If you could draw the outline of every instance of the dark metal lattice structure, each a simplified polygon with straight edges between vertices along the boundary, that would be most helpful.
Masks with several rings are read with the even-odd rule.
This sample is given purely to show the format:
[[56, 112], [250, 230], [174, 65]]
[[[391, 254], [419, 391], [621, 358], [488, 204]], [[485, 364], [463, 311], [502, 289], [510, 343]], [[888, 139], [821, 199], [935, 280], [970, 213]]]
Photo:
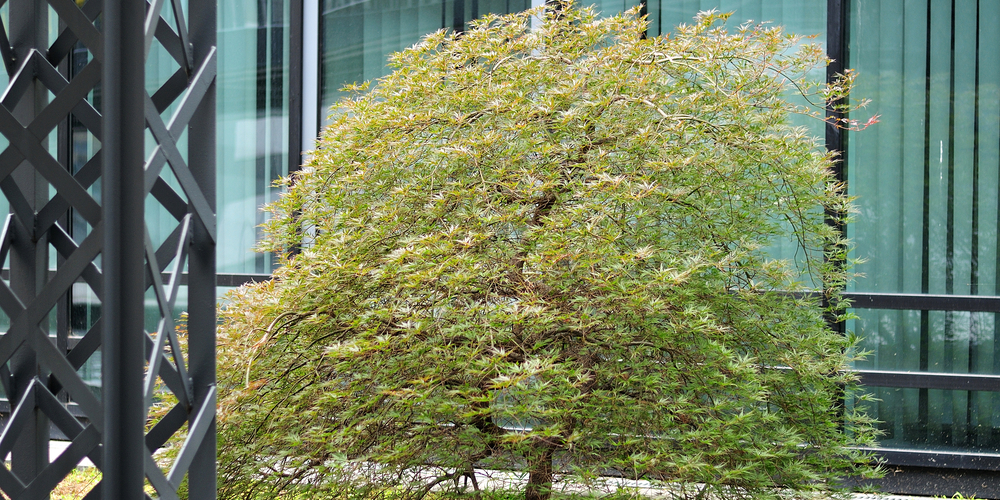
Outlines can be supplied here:
[[[44, 498], [86, 456], [102, 471], [103, 479], [85, 498], [142, 499], [144, 482], [152, 487], [159, 498], [172, 499], [186, 476], [190, 498], [215, 498], [215, 28], [215, 0], [0, 0], [8, 12], [0, 29], [0, 54], [10, 79], [0, 103], [0, 188], [10, 208], [0, 232], [0, 258], [11, 270], [0, 284], [0, 307], [11, 325], [0, 337], [0, 381], [13, 410], [0, 436], [0, 457], [11, 453], [10, 468], [0, 465], [0, 491], [14, 499]], [[66, 317], [79, 286], [98, 299], [100, 315], [83, 336], [71, 336]], [[150, 94], [143, 68], [153, 47], [173, 58], [177, 70]], [[79, 168], [72, 166], [71, 126], [99, 144]], [[183, 272], [187, 274], [187, 348], [182, 345], [174, 317]], [[77, 372], [95, 355], [101, 361], [101, 390], [96, 395]], [[169, 214], [176, 223], [165, 233], [152, 235], [144, 222], [146, 210]], [[57, 430], [73, 441], [61, 455], [49, 457], [50, 429]], [[174, 436], [182, 437], [176, 457], [166, 464], [157, 452]], [[151, 404], [173, 400], [177, 403], [150, 419]], [[85, 66], [71, 71], [72, 54], [84, 54]]]

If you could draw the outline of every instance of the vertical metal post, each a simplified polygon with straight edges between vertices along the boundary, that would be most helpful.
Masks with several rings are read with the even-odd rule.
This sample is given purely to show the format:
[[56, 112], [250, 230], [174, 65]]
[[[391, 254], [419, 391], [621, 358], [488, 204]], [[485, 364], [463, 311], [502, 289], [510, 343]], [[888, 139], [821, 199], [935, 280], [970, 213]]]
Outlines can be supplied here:
[[[302, 92], [301, 105], [301, 122], [300, 129], [301, 147], [294, 142], [290, 142], [289, 148], [307, 152], [315, 148], [315, 141], [319, 128], [321, 111], [320, 96], [319, 54], [321, 18], [319, 0], [302, 0], [302, 10], [301, 29], [297, 30], [291, 29], [293, 34], [297, 32], [301, 34], [301, 38], [292, 38], [292, 44], [301, 46], [302, 75], [300, 80]], [[299, 159], [298, 163], [289, 161], [289, 170], [299, 170], [303, 157], [298, 153], [293, 159]]]
[[[216, 348], [215, 332], [216, 326], [216, 249], [214, 227], [209, 230], [199, 218], [193, 230], [191, 254], [189, 258], [189, 292], [188, 296], [189, 358], [190, 374], [194, 390], [194, 408], [200, 408], [205, 402], [214, 406], [216, 376], [215, 366]], [[212, 213], [216, 212], [216, 86], [214, 78], [188, 126], [188, 155], [191, 172], [201, 189]], [[216, 424], [213, 416], [208, 430], [195, 455], [188, 473], [189, 497], [193, 500], [213, 500], [217, 497], [216, 472]], [[216, 44], [216, 22], [217, 12], [215, 0], [191, 0], [189, 4], [190, 29], [195, 67], [200, 67], [207, 58], [213, 57]]]
[[[44, 282], [47, 268], [47, 244], [43, 236], [34, 233], [34, 213], [47, 202], [48, 186], [28, 161], [23, 161], [11, 175], [26, 203], [17, 214], [19, 223], [12, 226], [15, 234], [10, 256], [11, 274], [11, 289], [25, 304], [33, 300]], [[16, 64], [28, 59], [33, 49], [46, 46], [48, 32], [46, 3], [33, 0], [10, 0], [10, 37]], [[24, 425], [12, 451], [12, 471], [22, 477], [35, 477], [48, 463], [48, 419], [35, 407]], [[35, 351], [27, 348], [19, 348], [10, 360], [13, 393], [9, 395], [12, 406], [16, 406], [28, 393], [29, 385], [40, 373]], [[28, 87], [11, 114], [23, 124], [30, 123], [47, 104], [47, 89], [35, 79]]]
[[[838, 76], [844, 74], [847, 68], [848, 0], [827, 0], [827, 56], [833, 61], [827, 66], [826, 81], [831, 84]], [[831, 106], [826, 111], [825, 144], [827, 150], [838, 154], [833, 165], [834, 181], [843, 185], [847, 180], [846, 149], [846, 133], [842, 119], [846, 118], [845, 114]], [[846, 227], [843, 223], [844, 213], [828, 213], [828, 222], [842, 234], [846, 235]], [[827, 318], [829, 324], [836, 332], [845, 333], [845, 325], [843, 321], [838, 321], [832, 313], [828, 313]], [[843, 104], [842, 101], [832, 104]], [[828, 305], [824, 298], [824, 306]], [[837, 265], [843, 265], [841, 260]]]
[[[832, 61], [827, 68], [827, 82], [833, 82], [837, 75], [843, 74], [847, 68], [848, 20], [848, 0], [827, 0], [827, 55]], [[846, 132], [839, 126], [839, 122], [831, 121], [841, 119], [845, 117], [843, 113], [830, 109], [827, 112], [828, 121], [825, 132], [825, 144], [828, 151], [835, 151], [841, 154], [839, 161], [835, 163], [834, 172], [838, 182], [846, 182]]]
[[304, 0], [291, 0], [289, 8], [289, 28], [288, 32], [289, 44], [289, 57], [288, 68], [289, 72], [288, 127], [287, 163], [289, 171], [298, 170], [302, 162], [302, 149], [300, 149], [304, 132], [303, 127], [304, 77], [303, 66], [304, 46], [303, 42], [304, 12]]
[[105, 427], [103, 431], [103, 498], [107, 500], [138, 500], [144, 498], [144, 429], [145, 419], [143, 402], [144, 354], [143, 312], [144, 280], [144, 174], [143, 170], [144, 126], [144, 18], [146, 3], [133, 0], [104, 0], [103, 14], [104, 54], [102, 82], [103, 150], [102, 192], [104, 235], [102, 266], [104, 279], [102, 363], [103, 406], [105, 413]]

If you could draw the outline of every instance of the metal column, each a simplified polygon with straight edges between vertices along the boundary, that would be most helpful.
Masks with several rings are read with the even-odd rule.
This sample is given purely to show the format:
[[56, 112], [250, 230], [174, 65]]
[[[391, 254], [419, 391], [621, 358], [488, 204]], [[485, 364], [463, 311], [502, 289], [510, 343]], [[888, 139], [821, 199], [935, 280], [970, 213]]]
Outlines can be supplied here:
[[[186, 476], [190, 499], [215, 499], [215, 69], [215, 0], [0, 0], [9, 4], [9, 23], [0, 26], [0, 56], [10, 80], [0, 102], [0, 187], [9, 210], [0, 230], [0, 261], [11, 266], [0, 287], [0, 384], [13, 410], [0, 435], [0, 457], [12, 452], [11, 468], [0, 465], [0, 491], [14, 499], [43, 499], [85, 456], [100, 468], [104, 478], [85, 498], [145, 499], [144, 484], [150, 485], [158, 498], [173, 499]], [[68, 325], [65, 298], [82, 289], [98, 299], [100, 316], [84, 335], [51, 331], [57, 325]], [[153, 93], [147, 92], [143, 68], [152, 49], [169, 55], [177, 70]], [[55, 141], [68, 139], [71, 122], [95, 145], [81, 168], [73, 168]], [[188, 342], [174, 321], [184, 274], [190, 274]], [[100, 398], [80, 377], [79, 369], [92, 358], [101, 360]], [[167, 232], [151, 233], [144, 221], [145, 207], [173, 216]], [[48, 457], [50, 428], [73, 440], [60, 456]], [[70, 75], [68, 56], [85, 52], [87, 63]], [[176, 446], [175, 458], [167, 461], [154, 453], [165, 446]], [[187, 130], [187, 148], [178, 142]]]
[[[36, 211], [47, 202], [48, 189], [44, 179], [26, 160], [22, 160], [6, 182], [6, 190], [17, 191], [23, 198], [21, 207], [12, 207], [17, 214], [9, 227], [11, 243], [9, 256], [11, 271], [10, 287], [21, 300], [27, 302], [36, 296], [43, 282], [47, 261], [47, 245], [43, 234], [38, 234], [31, 223], [31, 211]], [[36, 410], [23, 413], [24, 422], [12, 450], [12, 467], [15, 473], [30, 476], [38, 474], [47, 464], [49, 431], [44, 413]], [[33, 48], [43, 43], [48, 14], [45, 4], [27, 0], [11, 0], [9, 4], [11, 51], [10, 59], [23, 60], [30, 58]], [[40, 374], [35, 352], [30, 349], [17, 349], [9, 360], [10, 382], [3, 387], [11, 389], [7, 392], [12, 407], [32, 397], [31, 383]], [[46, 106], [48, 100], [45, 86], [36, 80], [25, 85], [23, 94], [7, 108], [20, 123], [31, 123]]]
[[144, 407], [138, 403], [143, 397], [143, 367], [144, 283], [136, 278], [143, 275], [144, 255], [137, 251], [144, 246], [143, 145], [144, 124], [143, 101], [145, 73], [144, 69], [143, 38], [144, 4], [136, 1], [104, 0], [104, 52], [102, 84], [102, 200], [104, 232], [102, 258], [104, 293], [102, 300], [102, 399], [104, 414], [102, 479], [105, 499], [141, 499], [143, 495], [143, 449]]

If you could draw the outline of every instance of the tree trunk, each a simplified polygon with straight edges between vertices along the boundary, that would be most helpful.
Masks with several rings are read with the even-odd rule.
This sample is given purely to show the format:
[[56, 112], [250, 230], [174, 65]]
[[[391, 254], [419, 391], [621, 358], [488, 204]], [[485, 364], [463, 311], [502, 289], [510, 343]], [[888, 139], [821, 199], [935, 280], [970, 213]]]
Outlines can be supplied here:
[[541, 453], [529, 458], [529, 477], [527, 486], [525, 492], [525, 500], [548, 500], [551, 494], [553, 475], [553, 447], [549, 444], [540, 444]]

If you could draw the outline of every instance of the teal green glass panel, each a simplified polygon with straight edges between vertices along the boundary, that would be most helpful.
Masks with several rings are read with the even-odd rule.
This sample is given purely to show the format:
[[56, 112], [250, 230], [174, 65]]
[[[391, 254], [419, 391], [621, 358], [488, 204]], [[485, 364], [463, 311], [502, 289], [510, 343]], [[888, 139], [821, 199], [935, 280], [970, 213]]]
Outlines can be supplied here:
[[268, 273], [273, 269], [272, 256], [253, 252], [253, 248], [260, 236], [259, 226], [265, 219], [260, 205], [275, 200], [280, 191], [272, 186], [273, 181], [288, 174], [289, 128], [289, 0], [260, 0], [256, 2], [241, 0], [220, 0], [218, 6], [217, 149], [217, 197], [218, 233], [217, 264], [219, 273]]
[[[670, 31], [679, 24], [690, 24], [698, 13], [713, 10], [723, 13], [734, 13], [727, 24], [729, 29], [734, 29], [745, 23], [757, 24], [764, 23], [783, 26], [792, 32], [804, 35], [824, 35], [826, 30], [826, 0], [651, 0], [647, 2], [646, 12], [649, 23], [648, 34], [652, 36], [662, 34]], [[639, 0], [600, 0], [592, 3], [597, 10], [608, 15], [627, 10], [640, 5]]]
[[883, 432], [880, 442], [882, 448], [961, 452], [1000, 453], [1000, 393], [975, 391], [962, 391], [908, 388], [870, 388], [870, 392], [880, 401], [864, 403], [863, 408], [871, 416], [879, 420], [878, 428]]
[[[218, 273], [269, 273], [272, 268], [271, 256], [252, 252], [260, 234], [258, 226], [265, 220], [260, 205], [276, 198], [279, 191], [271, 185], [274, 180], [287, 174], [289, 126], [289, 0], [262, 0], [255, 2], [240, 0], [220, 0], [218, 6], [217, 111], [217, 245]], [[101, 315], [101, 303], [86, 284], [78, 283], [73, 288], [69, 317], [71, 343], [82, 337]], [[177, 62], [154, 40], [146, 66], [146, 88], [151, 94], [179, 68]], [[77, 171], [101, 146], [78, 122], [71, 123], [72, 168]], [[146, 217], [152, 241], [158, 245], [177, 225], [177, 221], [151, 198], [146, 201]], [[79, 370], [86, 381], [95, 388], [99, 386], [100, 356], [99, 351]], [[146, 320], [145, 329], [150, 332], [157, 331], [159, 310], [150, 290], [145, 297]], [[73, 237], [80, 241], [91, 230], [80, 217], [73, 217], [72, 228]], [[72, 70], [79, 71], [91, 58], [81, 46], [73, 55]], [[187, 307], [186, 287], [182, 287], [173, 312], [175, 321]], [[178, 140], [178, 150], [187, 159], [186, 131]], [[166, 168], [164, 178], [184, 198], [183, 192]], [[147, 155], [156, 144], [147, 131], [146, 141]], [[161, 114], [165, 122], [169, 120], [175, 107], [169, 107]], [[169, 23], [173, 17], [169, 2], [163, 12]], [[99, 181], [91, 192], [99, 197]], [[90, 97], [99, 109], [99, 98]], [[4, 5], [0, 10], [0, 17], [7, 11]]]
[[[1000, 69], [995, 63], [1000, 53], [1000, 4], [993, 2], [953, 2], [949, 0], [920, 0], [905, 2], [872, 2], [856, 0], [851, 3], [850, 48], [849, 65], [859, 72], [854, 96], [873, 100], [867, 112], [881, 114], [881, 123], [864, 131], [848, 133], [847, 160], [848, 186], [858, 208], [856, 220], [848, 226], [848, 235], [855, 244], [854, 256], [863, 260], [855, 269], [861, 274], [850, 289], [860, 292], [974, 295], [998, 295], [998, 185], [1000, 178]], [[856, 367], [886, 370], [1000, 375], [1000, 345], [997, 341], [997, 314], [959, 311], [893, 311], [860, 309], [846, 327], [862, 337], [862, 347], [873, 353]], [[1000, 426], [994, 415], [1000, 415], [1000, 393], [873, 388], [880, 402], [873, 405], [875, 416], [884, 422], [883, 446], [923, 449], [1000, 452]]]
[[854, 290], [868, 292], [997, 295], [998, 175], [1000, 168], [1000, 67], [995, 63], [1000, 55], [1000, 2], [910, 1], [906, 2], [852, 2], [850, 63], [859, 73], [855, 96], [873, 100], [868, 111], [881, 114], [881, 123], [864, 131], [849, 134], [848, 153], [849, 187], [860, 211], [847, 233], [856, 245], [855, 256], [866, 260], [856, 268], [863, 276], [854, 283]]
[[[253, 248], [261, 235], [259, 227], [265, 216], [260, 207], [278, 196], [279, 190], [273, 187], [273, 182], [288, 173], [289, 129], [289, 0], [262, 0], [255, 2], [240, 0], [220, 0], [218, 7], [218, 75], [216, 80], [217, 96], [217, 265], [219, 273], [269, 273], [273, 267], [272, 256], [254, 253]], [[180, 67], [155, 39], [146, 64], [146, 88], [151, 94]], [[153, 243], [158, 244], [178, 223], [153, 199], [146, 203], [147, 219]], [[80, 127], [75, 127], [73, 153], [85, 161], [100, 145]], [[166, 181], [183, 197], [183, 193], [171, 174], [165, 173]], [[178, 140], [178, 150], [186, 157], [186, 134]], [[162, 11], [169, 24], [174, 18], [168, 3]], [[147, 131], [147, 153], [156, 145]], [[167, 122], [174, 110], [171, 106], [161, 116]], [[87, 53], [77, 55], [81, 65], [86, 62]], [[79, 225], [74, 225], [74, 235], [82, 234]]]
[[443, 28], [455, 30], [465, 29], [469, 21], [490, 13], [503, 14], [523, 11], [531, 6], [530, 0], [372, 0], [363, 2], [352, 0], [322, 0], [321, 5], [321, 103], [324, 119], [327, 109], [343, 96], [340, 89], [345, 85], [375, 79], [387, 74], [387, 55], [410, 46], [419, 41], [422, 36]]
[[[346, 0], [324, 0], [322, 7], [321, 41], [322, 45], [321, 76], [321, 100], [324, 111], [342, 96], [340, 89], [346, 84], [371, 80], [387, 74], [386, 59], [388, 54], [412, 45], [423, 35], [442, 28], [462, 29], [468, 21], [488, 12], [505, 13], [527, 9], [532, 4], [526, 0], [376, 0], [365, 2]], [[690, 23], [699, 12], [714, 9], [733, 13], [726, 27], [734, 29], [747, 22], [783, 26], [788, 32], [811, 36], [810, 42], [823, 44], [825, 40], [826, 18], [826, 0], [727, 0], [723, 1], [675, 0], [652, 0], [647, 3], [647, 15], [650, 22], [648, 36], [654, 36], [668, 32], [677, 24]], [[773, 257], [792, 260], [802, 256], [795, 241], [774, 242], [766, 251]], [[606, 15], [612, 15], [640, 5], [638, 0], [602, 1], [594, 2], [594, 8]], [[817, 142], [817, 147], [822, 148], [823, 121], [796, 115], [790, 118], [793, 125], [806, 127]], [[811, 77], [818, 81], [825, 79], [825, 68], [818, 68]], [[798, 104], [807, 104], [800, 96], [791, 91], [788, 98]]]
[[[786, 32], [807, 37], [804, 41], [808, 43], [826, 44], [826, 22], [827, 0], [665, 0], [657, 1], [653, 0], [647, 3], [648, 36], [664, 35], [680, 24], [691, 24], [698, 13], [712, 10], [732, 14], [724, 27], [733, 32], [745, 24], [783, 27]], [[794, 261], [802, 259], [802, 250], [793, 238], [773, 242], [764, 251], [772, 258]], [[823, 140], [825, 124], [822, 120], [802, 115], [792, 115], [789, 120], [792, 125], [805, 128], [816, 141], [817, 149], [825, 148]], [[623, 1], [603, 1], [596, 4], [597, 8], [608, 14], [638, 5], [638, 0]], [[789, 90], [786, 97], [790, 102], [822, 113], [823, 109], [811, 104], [798, 93]], [[813, 81], [820, 82], [826, 80], [825, 67], [818, 67], [809, 76]], [[822, 283], [805, 283], [807, 287], [822, 288]]]
[[996, 339], [997, 313], [986, 312], [853, 309], [857, 319], [849, 320], [846, 325], [847, 329], [856, 333], [862, 339], [859, 348], [871, 352], [867, 359], [855, 364], [855, 368], [895, 371], [916, 371], [960, 374], [964, 373], [1000, 375], [1000, 344]]
[[[803, 35], [819, 35], [818, 41], [822, 43], [825, 39], [826, 25], [826, 0], [664, 0], [649, 2], [647, 8], [651, 34], [659, 34], [666, 31], [681, 23], [690, 24], [698, 12], [714, 10], [724, 13], [734, 13], [727, 24], [728, 28], [733, 29], [745, 23], [767, 23], [771, 25], [782, 26], [791, 32]], [[604, 2], [598, 5], [611, 5], [615, 2]], [[639, 2], [632, 2], [630, 7]]]

